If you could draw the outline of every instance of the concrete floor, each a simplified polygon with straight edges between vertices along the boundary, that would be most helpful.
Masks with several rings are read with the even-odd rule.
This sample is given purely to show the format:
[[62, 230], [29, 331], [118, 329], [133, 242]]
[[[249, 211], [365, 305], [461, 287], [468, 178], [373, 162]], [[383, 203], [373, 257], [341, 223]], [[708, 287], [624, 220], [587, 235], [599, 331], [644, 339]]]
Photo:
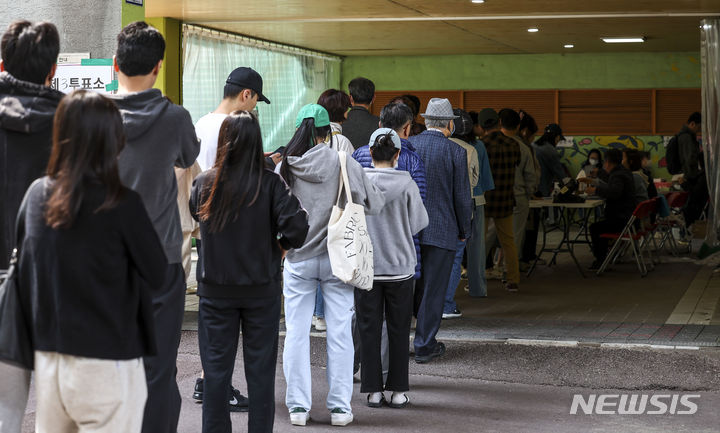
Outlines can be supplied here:
[[[698, 350], [664, 350], [575, 347], [560, 347], [456, 342], [448, 344], [447, 354], [435, 362], [423, 365], [410, 363], [411, 405], [404, 410], [368, 408], [356, 382], [352, 404], [356, 421], [343, 430], [362, 432], [566, 432], [715, 432], [720, 419], [717, 409], [720, 405], [720, 351], [713, 348]], [[573, 395], [580, 394], [587, 399], [592, 394], [624, 394], [654, 395], [697, 394], [698, 412], [692, 415], [600, 415], [570, 414]], [[284, 403], [285, 385], [280, 357], [276, 366], [276, 432], [332, 430], [324, 401], [327, 390], [325, 375], [325, 338], [311, 338], [314, 406], [311, 410], [312, 421], [304, 429], [290, 425]], [[179, 433], [197, 433], [201, 427], [201, 406], [190, 398], [195, 380], [201, 369], [197, 346], [197, 332], [184, 331], [178, 359], [178, 381], [183, 399]], [[233, 384], [245, 393], [241, 350], [236, 363]], [[234, 432], [246, 431], [247, 414], [231, 414]], [[31, 395], [24, 432], [33, 432], [34, 399]]]

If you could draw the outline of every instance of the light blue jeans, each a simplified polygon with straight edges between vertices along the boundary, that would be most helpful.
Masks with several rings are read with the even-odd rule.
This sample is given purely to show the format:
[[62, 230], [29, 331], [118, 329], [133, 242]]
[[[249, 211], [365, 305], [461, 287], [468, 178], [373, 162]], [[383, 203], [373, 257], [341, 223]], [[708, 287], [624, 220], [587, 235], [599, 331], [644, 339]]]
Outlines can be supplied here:
[[485, 273], [485, 267], [487, 255], [485, 241], [485, 224], [484, 205], [479, 205], [474, 208], [473, 217], [473, 230], [472, 235], [468, 242], [467, 249], [468, 259], [467, 266], [469, 295], [475, 297], [483, 297], [487, 296], [487, 283]]
[[324, 303], [322, 294], [322, 290], [317, 290], [314, 311], [314, 316], [319, 318], [323, 318], [325, 317], [324, 308]]
[[443, 313], [451, 313], [458, 307], [454, 299], [456, 290], [461, 280], [462, 266], [462, 261], [466, 244], [466, 241], [458, 241], [456, 253], [448, 285], [446, 292]]
[[316, 297], [316, 292], [319, 288], [323, 294], [327, 327], [327, 378], [329, 386], [329, 392], [327, 396], [327, 406], [329, 410], [339, 408], [351, 413], [351, 400], [353, 389], [353, 374], [354, 350], [351, 325], [354, 312], [354, 288], [342, 282], [333, 275], [328, 255], [324, 254], [304, 261], [292, 263], [286, 260], [284, 267], [284, 277], [285, 317], [287, 330], [283, 354], [283, 369], [287, 384], [286, 403], [289, 410], [300, 407], [310, 411], [312, 405], [310, 351], [310, 332]]

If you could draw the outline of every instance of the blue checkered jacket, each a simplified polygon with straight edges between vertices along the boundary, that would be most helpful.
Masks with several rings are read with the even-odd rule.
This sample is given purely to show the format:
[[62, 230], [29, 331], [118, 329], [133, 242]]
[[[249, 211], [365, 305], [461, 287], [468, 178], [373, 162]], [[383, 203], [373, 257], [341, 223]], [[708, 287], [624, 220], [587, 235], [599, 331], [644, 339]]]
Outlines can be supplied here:
[[[418, 186], [422, 200], [425, 202], [426, 194], [425, 168], [422, 160], [417, 154], [413, 145], [407, 139], [401, 139], [402, 147], [398, 160], [397, 170], [407, 171]], [[373, 167], [371, 155], [369, 149], [369, 144], [356, 149], [352, 156], [364, 168], [369, 168]], [[417, 262], [414, 279], [419, 279], [421, 274], [421, 262], [419, 236], [417, 235], [413, 237], [417, 258]]]
[[467, 164], [467, 157], [465, 149], [447, 138], [440, 132], [436, 130], [428, 130], [418, 135], [410, 137], [410, 141], [423, 161], [425, 166], [427, 187], [425, 204], [429, 217], [429, 226], [420, 233], [420, 244], [456, 251], [458, 239], [466, 239], [470, 236], [471, 230], [472, 200], [468, 193], [470, 187]]

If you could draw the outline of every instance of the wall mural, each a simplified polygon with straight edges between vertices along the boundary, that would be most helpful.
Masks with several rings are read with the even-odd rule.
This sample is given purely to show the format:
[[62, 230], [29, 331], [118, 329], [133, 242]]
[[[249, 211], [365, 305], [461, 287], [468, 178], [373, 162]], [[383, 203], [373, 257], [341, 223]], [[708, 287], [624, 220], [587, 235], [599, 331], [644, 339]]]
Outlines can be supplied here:
[[570, 170], [571, 174], [576, 175], [580, 170], [582, 165], [587, 159], [589, 152], [594, 149], [598, 149], [604, 153], [608, 149], [613, 148], [622, 150], [627, 148], [650, 152], [652, 160], [651, 170], [654, 178], [670, 179], [672, 177], [667, 170], [665, 158], [666, 152], [666, 144], [672, 136], [640, 136], [616, 135], [614, 136], [566, 136], [566, 141], [560, 143], [557, 148], [561, 156], [562, 163]]

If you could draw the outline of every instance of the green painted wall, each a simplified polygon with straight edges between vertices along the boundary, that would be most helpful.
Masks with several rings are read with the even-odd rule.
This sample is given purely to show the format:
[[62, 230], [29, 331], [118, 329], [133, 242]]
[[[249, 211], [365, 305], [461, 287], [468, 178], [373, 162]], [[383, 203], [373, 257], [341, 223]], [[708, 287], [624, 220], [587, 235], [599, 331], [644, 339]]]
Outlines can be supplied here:
[[348, 57], [344, 59], [342, 70], [343, 88], [347, 88], [347, 82], [358, 76], [364, 76], [374, 81], [377, 90], [395, 90], [524, 89], [673, 88], [701, 87], [701, 76], [700, 55], [696, 52], [667, 52], [663, 53], [589, 53], [567, 54], [507, 55], [400, 56], [392, 57]]
[[144, 5], [140, 6], [128, 3], [124, 0], [120, 0], [122, 3], [122, 27], [125, 27], [126, 25], [136, 21], [141, 21], [145, 19], [145, 9]]

